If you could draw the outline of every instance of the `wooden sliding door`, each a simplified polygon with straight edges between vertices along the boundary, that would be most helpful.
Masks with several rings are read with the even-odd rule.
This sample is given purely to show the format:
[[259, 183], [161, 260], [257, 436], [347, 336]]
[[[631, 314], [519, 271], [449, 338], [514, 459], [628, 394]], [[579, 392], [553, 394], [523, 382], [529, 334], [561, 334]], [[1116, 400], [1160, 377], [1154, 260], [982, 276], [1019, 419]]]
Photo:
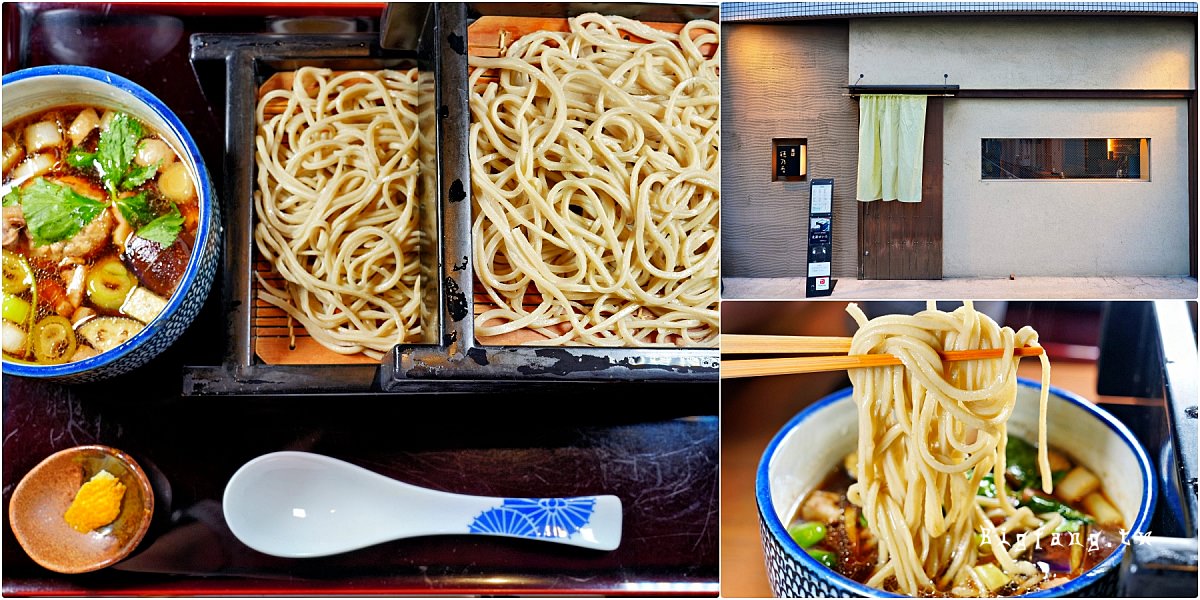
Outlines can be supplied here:
[[859, 219], [860, 279], [941, 279], [943, 271], [942, 254], [943, 105], [944, 97], [928, 97], [926, 114], [922, 186], [922, 201], [917, 203], [904, 203], [897, 201], [859, 202]]

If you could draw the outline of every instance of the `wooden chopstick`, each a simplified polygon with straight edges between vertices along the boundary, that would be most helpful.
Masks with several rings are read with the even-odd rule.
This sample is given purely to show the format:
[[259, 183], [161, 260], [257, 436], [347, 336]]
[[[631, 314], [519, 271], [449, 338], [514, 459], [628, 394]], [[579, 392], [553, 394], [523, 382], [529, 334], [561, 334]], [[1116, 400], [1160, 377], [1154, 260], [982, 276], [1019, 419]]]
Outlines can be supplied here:
[[[868, 355], [770, 358], [766, 359], [734, 360], [723, 360], [720, 369], [720, 378], [729, 378], [808, 373], [870, 367], [902, 365], [900, 359], [890, 354], [873, 354]], [[1001, 358], [1004, 349], [980, 349], [979, 350], [949, 351], [939, 353], [944, 361], [957, 361]], [[1038, 356], [1044, 353], [1042, 347], [1026, 347], [1014, 348], [1014, 355], [1018, 357]]]
[[850, 349], [852, 337], [834, 337], [779, 335], [722, 334], [720, 338], [720, 354], [790, 354], [847, 353]]

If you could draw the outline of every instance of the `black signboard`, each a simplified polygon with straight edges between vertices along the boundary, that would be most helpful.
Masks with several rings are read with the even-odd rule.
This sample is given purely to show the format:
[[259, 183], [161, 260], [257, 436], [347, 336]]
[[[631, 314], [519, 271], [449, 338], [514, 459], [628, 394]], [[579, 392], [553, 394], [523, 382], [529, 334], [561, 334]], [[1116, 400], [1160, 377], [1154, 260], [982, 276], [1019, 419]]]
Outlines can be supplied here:
[[777, 176], [781, 178], [788, 177], [797, 177], [801, 175], [800, 162], [800, 151], [801, 147], [798, 145], [781, 145], [777, 150], [777, 162], [776, 171]]
[[803, 138], [778, 138], [773, 140], [773, 166], [772, 181], [802, 181], [806, 179], [806, 166], [807, 140]]
[[832, 237], [832, 215], [833, 179], [812, 179], [810, 185], [810, 202], [808, 240], [806, 297], [821, 297], [830, 295], [836, 283], [831, 277]]

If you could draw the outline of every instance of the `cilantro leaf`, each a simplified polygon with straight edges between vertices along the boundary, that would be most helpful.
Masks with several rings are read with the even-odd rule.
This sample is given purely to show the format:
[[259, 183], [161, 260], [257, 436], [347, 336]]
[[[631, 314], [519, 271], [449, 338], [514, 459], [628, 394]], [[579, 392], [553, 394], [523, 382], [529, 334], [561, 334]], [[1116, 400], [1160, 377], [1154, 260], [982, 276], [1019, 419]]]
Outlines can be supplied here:
[[156, 218], [138, 230], [136, 235], [145, 239], [153, 241], [161, 245], [165, 248], [174, 244], [182, 228], [184, 220], [177, 207], [172, 203], [171, 212]]
[[115, 201], [115, 205], [132, 228], [136, 229], [141, 228], [155, 219], [155, 215], [148, 202], [147, 194], [144, 192], [136, 195], [123, 198], [119, 198]]
[[1019, 437], [1010, 435], [1007, 440], [1006, 453], [1007, 474], [1012, 481], [1014, 489], [1019, 491], [1035, 483], [1039, 475], [1039, 470], [1037, 466], [1037, 448]]
[[20, 201], [27, 224], [27, 229], [34, 246], [43, 246], [73, 237], [85, 226], [96, 218], [107, 207], [106, 203], [82, 196], [69, 187], [38, 178], [29, 186], [20, 192]]
[[108, 130], [101, 132], [96, 155], [101, 178], [111, 195], [115, 194], [135, 156], [137, 145], [143, 134], [142, 126], [138, 121], [126, 113], [118, 112], [111, 121]]
[[1036, 514], [1057, 513], [1069, 520], [1074, 521], [1079, 521], [1083, 523], [1093, 523], [1094, 519], [1081, 512], [1053, 499], [1047, 498], [1034, 494], [1029, 497], [1029, 499], [1019, 503], [1023, 506], [1028, 506]]
[[122, 182], [120, 187], [124, 190], [131, 190], [136, 188], [144, 183], [148, 180], [154, 177], [162, 161], [159, 161], [152, 165], [143, 166], [136, 166], [130, 169], [126, 177]]
[[88, 152], [84, 148], [76, 147], [69, 151], [65, 159], [67, 163], [73, 167], [81, 169], [92, 167], [96, 157], [96, 153]]

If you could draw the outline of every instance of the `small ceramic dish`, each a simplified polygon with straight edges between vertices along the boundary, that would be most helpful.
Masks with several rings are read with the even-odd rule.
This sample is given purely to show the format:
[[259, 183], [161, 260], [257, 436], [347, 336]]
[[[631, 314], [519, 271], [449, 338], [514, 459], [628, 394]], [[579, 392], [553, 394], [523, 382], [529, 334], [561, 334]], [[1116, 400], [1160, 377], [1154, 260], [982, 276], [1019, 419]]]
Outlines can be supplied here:
[[[140, 466], [124, 452], [103, 445], [89, 445], [62, 450], [46, 458], [21, 479], [13, 493], [9, 505], [9, 521], [16, 539], [31, 558], [40, 565], [53, 571], [70, 574], [94, 571], [116, 563], [130, 554], [143, 539], [151, 523], [154, 507], [154, 494], [148, 478]], [[81, 486], [101, 470], [105, 470], [120, 480], [126, 487], [119, 514], [112, 523], [86, 533], [78, 532], [68, 524], [64, 516]]]
[[[775, 595], [784, 597], [898, 597], [894, 594], [860, 584], [826, 567], [804, 552], [786, 531], [786, 525], [802, 501], [857, 445], [857, 410], [849, 388], [823, 398], [797, 415], [779, 432], [765, 450], [756, 477], [757, 506], [770, 586]], [[1129, 536], [1146, 533], [1156, 500], [1155, 473], [1143, 448], [1123, 424], [1087, 400], [1051, 386], [1047, 414], [1048, 439], [1052, 446], [1064, 449], [1101, 479], [1103, 488], [1130, 525]], [[1092, 569], [1066, 583], [1021, 597], [1074, 596], [1112, 596], [1116, 590], [1116, 575], [1126, 547], [1122, 545]], [[1017, 405], [1007, 427], [1010, 433], [1027, 439], [1037, 439], [1039, 382], [1021, 379], [1019, 385]]]

